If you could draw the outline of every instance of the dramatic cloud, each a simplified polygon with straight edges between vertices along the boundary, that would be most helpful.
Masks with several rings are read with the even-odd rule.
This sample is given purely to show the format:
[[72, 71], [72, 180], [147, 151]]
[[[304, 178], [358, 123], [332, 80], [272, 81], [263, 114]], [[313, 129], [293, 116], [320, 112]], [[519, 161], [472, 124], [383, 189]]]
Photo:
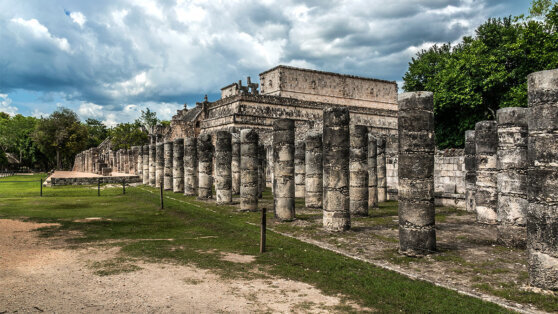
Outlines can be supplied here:
[[[285, 64], [400, 81], [410, 59], [416, 52], [433, 44], [458, 41], [464, 35], [471, 35], [476, 27], [490, 16], [505, 16], [519, 13], [516, 8], [525, 6], [522, 1], [488, 0], [396, 0], [386, 1], [280, 0], [212, 1], [190, 0], [163, 1], [147, 0], [100, 0], [92, 2], [30, 0], [26, 1], [7, 0], [0, 3], [0, 57], [0, 93], [5, 94], [33, 92], [42, 94], [36, 101], [36, 107], [29, 109], [29, 114], [50, 111], [40, 99], [53, 94], [60, 95], [62, 104], [76, 110], [82, 118], [98, 118], [111, 124], [136, 118], [140, 108], [150, 107], [167, 119], [185, 102], [200, 101], [206, 92], [213, 99], [218, 97], [219, 88], [248, 75], [257, 80], [257, 73], [279, 64]], [[13, 106], [18, 106], [18, 99], [12, 96]]]
[[18, 110], [19, 109], [11, 105], [12, 101], [8, 96], [7, 94], [0, 94], [0, 112], [3, 112], [11, 115], [15, 115]]

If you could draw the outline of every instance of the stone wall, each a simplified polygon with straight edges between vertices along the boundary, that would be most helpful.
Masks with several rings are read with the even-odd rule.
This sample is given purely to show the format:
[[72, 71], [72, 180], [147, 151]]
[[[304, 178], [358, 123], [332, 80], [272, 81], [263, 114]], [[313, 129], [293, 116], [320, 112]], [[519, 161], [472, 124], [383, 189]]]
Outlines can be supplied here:
[[327, 72], [296, 68], [287, 66], [278, 66], [260, 74], [261, 94], [296, 98], [301, 100], [316, 101], [332, 104], [345, 105], [382, 109], [397, 110], [397, 85], [395, 82]]
[[455, 206], [465, 208], [465, 176], [464, 153], [463, 149], [449, 149], [447, 150], [437, 150], [435, 156], [434, 181], [436, 205], [443, 206]]

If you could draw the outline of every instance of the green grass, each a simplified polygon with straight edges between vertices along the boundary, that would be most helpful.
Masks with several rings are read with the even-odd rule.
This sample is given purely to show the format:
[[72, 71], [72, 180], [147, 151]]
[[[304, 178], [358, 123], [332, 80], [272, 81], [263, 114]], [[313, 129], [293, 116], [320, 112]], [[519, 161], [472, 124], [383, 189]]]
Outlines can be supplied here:
[[[268, 233], [268, 252], [259, 256], [259, 228], [246, 222], [259, 222], [259, 213], [237, 213], [229, 206], [217, 206], [169, 192], [164, 194], [177, 200], [165, 199], [165, 210], [159, 210], [158, 190], [146, 187], [127, 189], [126, 195], [121, 195], [121, 188], [107, 189], [100, 198], [87, 187], [65, 187], [45, 188], [45, 197], [20, 197], [21, 193], [31, 193], [35, 187], [31, 186], [8, 190], [1, 186], [0, 217], [45, 222], [59, 222], [61, 226], [42, 229], [43, 236], [73, 235], [68, 241], [73, 245], [84, 245], [106, 244], [109, 239], [113, 245], [121, 246], [121, 260], [111, 260], [97, 265], [96, 271], [103, 275], [135, 270], [127, 262], [128, 258], [152, 261], [167, 261], [182, 264], [192, 264], [198, 267], [211, 270], [227, 278], [258, 278], [276, 276], [306, 282], [331, 295], [341, 294], [362, 305], [383, 312], [474, 312], [485, 313], [508, 312], [497, 305], [462, 295], [426, 282], [413, 280], [398, 274], [272, 232]], [[255, 262], [248, 264], [228, 262], [221, 259], [221, 252], [230, 252], [257, 256]], [[389, 203], [374, 214], [380, 216], [393, 210], [393, 204]], [[101, 217], [106, 220], [83, 222], [75, 222], [88, 217]], [[68, 231], [79, 231], [79, 237], [73, 234]]]

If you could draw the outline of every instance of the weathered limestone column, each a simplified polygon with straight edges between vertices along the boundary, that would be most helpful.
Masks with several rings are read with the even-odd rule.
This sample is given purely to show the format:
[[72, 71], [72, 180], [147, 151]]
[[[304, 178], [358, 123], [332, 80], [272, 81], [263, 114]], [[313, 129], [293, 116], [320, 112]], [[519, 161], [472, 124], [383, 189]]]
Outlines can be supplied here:
[[528, 135], [527, 120], [528, 108], [513, 107], [515, 108], [504, 108], [497, 111], [498, 133], [498, 166], [499, 172], [497, 176], [498, 196], [498, 208], [497, 212], [498, 230], [498, 242], [508, 246], [524, 248], [526, 244], [526, 215], [528, 207], [527, 192], [527, 170], [528, 162], [527, 153]]
[[174, 140], [173, 145], [173, 193], [184, 193], [184, 139], [179, 138]]
[[150, 144], [149, 147], [149, 185], [153, 187], [157, 186], [156, 185], [156, 144]]
[[198, 191], [198, 170], [197, 147], [197, 139], [194, 137], [187, 137], [184, 141], [184, 195], [191, 196], [197, 195]]
[[343, 231], [350, 229], [349, 182], [349, 128], [350, 118], [348, 108], [344, 107], [330, 107], [323, 110], [323, 150], [324, 192], [323, 225], [325, 230], [332, 231]]
[[211, 135], [207, 134], [201, 134], [198, 139], [198, 185], [198, 198], [203, 199], [208, 199], [212, 198], [212, 193], [213, 179], [212, 175], [213, 161], [213, 148]]
[[323, 204], [323, 169], [322, 162], [323, 156], [322, 135], [317, 133], [309, 133], [306, 138], [305, 167], [305, 206], [309, 208], [322, 208]]
[[[120, 172], [121, 162], [121, 150], [117, 150], [119, 151], [116, 151], [115, 159], [115, 163], [116, 169], [115, 167], [115, 172]], [[84, 164], [84, 171], [86, 168], [86, 161]], [[85, 161], [86, 159], [86, 155], [84, 157]]]
[[528, 119], [529, 139], [528, 156], [529, 160], [528, 173], [528, 199], [529, 203], [527, 214], [527, 241], [529, 272], [530, 281], [531, 285], [545, 289], [558, 290], [558, 135], [558, 69], [536, 72], [528, 75], [528, 92], [529, 112]]
[[121, 173], [126, 173], [127, 163], [126, 161], [127, 157], [127, 150], [125, 149], [121, 149], [120, 154], [120, 169], [119, 169]]
[[217, 204], [228, 204], [232, 203], [232, 173], [231, 169], [232, 165], [232, 142], [231, 133], [226, 131], [217, 131], [216, 136], [215, 157], [216, 161], [215, 176], [216, 200]]
[[261, 145], [258, 145], [258, 157], [259, 161], [258, 166], [258, 198], [262, 198], [263, 196], [263, 191], [265, 190], [266, 184], [265, 162], [265, 147], [263, 144], [259, 144]]
[[241, 169], [240, 206], [240, 211], [257, 211], [258, 207], [258, 144], [259, 138], [257, 132], [251, 129], [245, 129], [240, 131], [241, 151]]
[[273, 163], [274, 167], [273, 185], [274, 203], [274, 211], [276, 219], [283, 221], [289, 221], [295, 219], [295, 163], [294, 159], [295, 151], [295, 125], [293, 120], [289, 119], [278, 119], [273, 122], [273, 149], [274, 159]]
[[369, 134], [368, 139], [368, 193], [369, 197], [368, 202], [368, 206], [374, 208], [378, 208], [378, 197], [377, 188], [378, 184], [377, 171], [377, 142], [375, 137], [371, 134]]
[[149, 164], [150, 160], [149, 156], [150, 154], [150, 145], [144, 145], [143, 148], [142, 170], [143, 172], [142, 183], [145, 185], [149, 184]]
[[475, 136], [475, 130], [469, 130], [465, 132], [464, 162], [465, 164], [465, 182], [466, 192], [465, 196], [466, 206], [466, 211], [471, 212], [476, 212], [475, 200], [476, 180], [476, 159]]
[[295, 144], [294, 162], [295, 166], [295, 197], [299, 198], [305, 196], [305, 167], [304, 163], [305, 159], [305, 142], [299, 142]]
[[163, 185], [164, 190], [173, 190], [173, 142], [171, 141], [165, 141], [164, 144], [164, 187]]
[[232, 133], [232, 161], [231, 165], [232, 179], [232, 194], [236, 195], [240, 194], [240, 135], [237, 133]]
[[143, 146], [138, 146], [137, 149], [136, 169], [136, 174], [139, 176], [140, 180], [143, 180]]
[[477, 221], [481, 223], [490, 224], [497, 224], [497, 158], [498, 138], [497, 125], [496, 121], [482, 121], [477, 123], [475, 127], [476, 163], [477, 172], [475, 198]]
[[133, 174], [134, 166], [134, 147], [132, 147], [128, 150], [127, 159], [127, 164], [126, 173], [131, 174]]
[[399, 156], [399, 191], [398, 197], [399, 205], [399, 253], [410, 256], [420, 256], [434, 252], [436, 248], [434, 191], [434, 155], [435, 149], [433, 99], [433, 92], [412, 92], [400, 94], [398, 98], [399, 111], [398, 116]]
[[131, 151], [130, 162], [130, 173], [136, 175], [138, 174], [137, 166], [138, 162], [139, 152], [139, 147], [137, 146], [133, 146]]
[[368, 169], [367, 165], [368, 141], [368, 131], [366, 126], [353, 125], [350, 129], [350, 162], [349, 166], [350, 172], [349, 193], [350, 199], [350, 211], [351, 215], [362, 216], [368, 216]]
[[165, 157], [164, 152], [164, 143], [160, 142], [156, 144], [156, 172], [155, 176], [156, 178], [155, 187], [159, 188], [162, 184], [164, 188], [164, 161]]
[[117, 172], [117, 152], [111, 150], [109, 153], [110, 158], [111, 166], [113, 172]]
[[382, 137], [378, 137], [377, 140], [377, 192], [378, 202], [383, 202], [387, 201], [387, 194], [386, 159], [386, 139]]

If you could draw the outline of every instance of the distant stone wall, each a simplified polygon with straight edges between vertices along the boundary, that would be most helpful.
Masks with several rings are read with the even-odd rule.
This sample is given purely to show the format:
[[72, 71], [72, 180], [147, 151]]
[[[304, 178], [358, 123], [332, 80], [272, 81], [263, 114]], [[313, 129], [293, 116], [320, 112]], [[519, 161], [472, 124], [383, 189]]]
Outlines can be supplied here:
[[[87, 177], [65, 178], [50, 178], [50, 186], [67, 185], [96, 185], [100, 179], [102, 184], [110, 183], [113, 184], [120, 184], [124, 181], [127, 183], [134, 183], [141, 182], [139, 176], [106, 176], [102, 177]], [[45, 181], [45, 185], [47, 184]]]
[[443, 206], [455, 206], [465, 208], [465, 175], [464, 152], [462, 149], [449, 149], [436, 151], [435, 158], [434, 179], [435, 189], [436, 205]]
[[320, 71], [283, 66], [279, 66], [260, 74], [260, 94], [296, 98], [301, 100], [316, 101], [340, 105], [354, 106], [381, 109], [397, 110], [397, 85], [395, 82]]

